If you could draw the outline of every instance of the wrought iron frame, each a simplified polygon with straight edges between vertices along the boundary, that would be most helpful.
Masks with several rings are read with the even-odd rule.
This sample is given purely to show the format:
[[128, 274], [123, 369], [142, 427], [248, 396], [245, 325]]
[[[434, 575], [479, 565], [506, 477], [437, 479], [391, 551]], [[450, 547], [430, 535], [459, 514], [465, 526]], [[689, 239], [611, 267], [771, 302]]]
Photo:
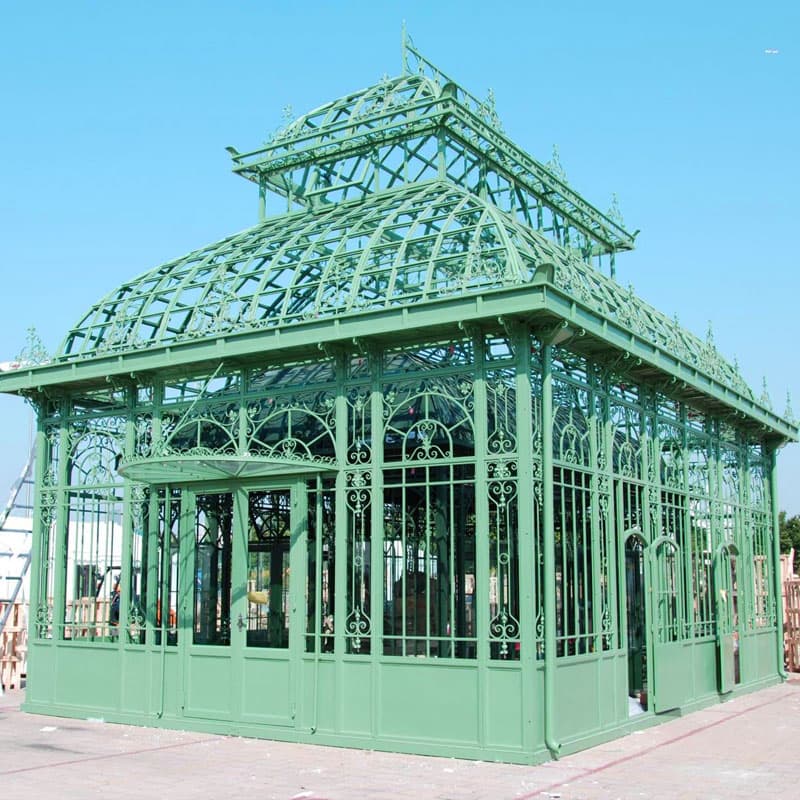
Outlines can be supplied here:
[[[157, 719], [178, 721], [193, 714], [164, 688], [183, 685], [176, 659], [189, 657], [195, 620], [184, 610], [197, 573], [196, 498], [204, 492], [230, 491], [232, 526], [217, 555], [222, 575], [210, 643], [247, 658], [237, 627], [281, 632], [281, 662], [314, 690], [287, 689], [301, 709], [270, 710], [296, 739], [326, 731], [327, 741], [342, 743], [351, 724], [370, 745], [435, 751], [470, 724], [479, 732], [456, 752], [526, 761], [578, 745], [629, 724], [621, 694], [598, 723], [584, 707], [555, 718], [559, 682], [579, 689], [583, 670], [619, 689], [613, 666], [628, 658], [625, 541], [634, 536], [645, 556], [648, 679], [656, 711], [707, 699], [711, 690], [684, 679], [695, 662], [732, 647], [734, 632], [743, 649], [740, 682], [756, 686], [780, 673], [775, 471], [776, 448], [798, 438], [798, 427], [755, 398], [734, 365], [598, 270], [635, 239], [503, 135], [491, 100], [481, 103], [436, 68], [404, 37], [403, 74], [303, 115], [254, 152], [233, 155], [234, 171], [259, 185], [261, 221], [252, 228], [147, 273], [102, 299], [72, 328], [52, 362], [0, 375], [0, 389], [25, 395], [38, 409], [33, 664], [72, 658], [149, 658], [160, 696]], [[251, 525], [241, 491], [280, 483], [292, 497], [290, 544], [291, 602], [266, 629], [231, 584], [246, 572]], [[418, 726], [405, 738], [381, 733], [379, 685], [404, 687], [397, 664], [413, 666], [444, 693], [468, 686], [477, 704], [440, 721], [438, 745]], [[369, 720], [333, 718], [318, 689], [321, 681], [372, 709]], [[85, 553], [95, 553], [92, 569], [121, 576], [118, 618], [111, 615], [114, 586], [105, 580], [85, 603]], [[369, 696], [343, 682], [346, 671], [368, 669]], [[286, 213], [265, 217], [269, 194], [280, 195]], [[737, 607], [720, 607], [720, 587], [731, 594], [735, 582]], [[720, 666], [720, 692], [738, 685]], [[254, 598], [270, 592], [250, 575]], [[244, 711], [239, 700], [216, 723]], [[52, 708], [42, 694], [30, 707]], [[499, 731], [509, 719], [514, 737]]]

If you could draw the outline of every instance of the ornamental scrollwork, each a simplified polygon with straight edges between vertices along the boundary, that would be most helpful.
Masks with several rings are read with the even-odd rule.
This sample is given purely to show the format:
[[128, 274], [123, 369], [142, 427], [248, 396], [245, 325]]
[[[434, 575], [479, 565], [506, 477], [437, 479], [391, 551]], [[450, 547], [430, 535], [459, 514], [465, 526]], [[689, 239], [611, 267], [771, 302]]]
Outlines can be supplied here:
[[370, 484], [371, 477], [369, 471], [358, 471], [356, 472], [348, 472], [346, 476], [347, 496], [346, 494], [347, 506], [355, 515], [360, 516], [364, 514], [365, 510], [370, 504], [371, 499]]
[[145, 616], [141, 607], [138, 603], [133, 602], [129, 608], [128, 617], [128, 635], [130, 643], [140, 643], [145, 629]]
[[506, 657], [509, 653], [509, 644], [517, 641], [519, 637], [519, 621], [503, 606], [491, 620], [489, 628], [490, 640], [500, 642], [500, 653], [501, 657]]
[[368, 463], [372, 457], [371, 395], [367, 387], [358, 387], [350, 390], [347, 397], [348, 415], [348, 447], [347, 456], [348, 462], [355, 465]]
[[115, 483], [119, 481], [116, 469], [123, 450], [125, 423], [124, 417], [99, 417], [73, 424], [68, 434], [69, 444], [70, 467], [69, 482], [73, 485], [94, 485]]
[[357, 605], [352, 610], [348, 616], [345, 625], [345, 634], [350, 640], [352, 650], [357, 653], [361, 651], [363, 640], [371, 635], [371, 620], [361, 607]]
[[52, 605], [41, 603], [37, 606], [34, 618], [37, 638], [52, 638], [53, 612]]

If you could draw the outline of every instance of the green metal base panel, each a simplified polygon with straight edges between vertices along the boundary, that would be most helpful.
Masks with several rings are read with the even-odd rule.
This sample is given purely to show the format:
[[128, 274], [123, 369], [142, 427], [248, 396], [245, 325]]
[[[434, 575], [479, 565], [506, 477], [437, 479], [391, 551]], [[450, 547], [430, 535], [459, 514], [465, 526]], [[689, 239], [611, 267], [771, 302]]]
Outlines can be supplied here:
[[[524, 673], [521, 666], [494, 666], [481, 673], [477, 666], [414, 661], [394, 662], [303, 658], [294, 674], [288, 674], [289, 661], [259, 656], [243, 660], [245, 680], [231, 681], [229, 660], [211, 655], [196, 657], [179, 674], [179, 652], [62, 643], [31, 646], [35, 670], [27, 688], [24, 711], [77, 718], [100, 717], [110, 722], [193, 730], [270, 739], [527, 764], [547, 760], [541, 711], [523, 708]], [[693, 698], [666, 714], [645, 713], [629, 720], [627, 710], [626, 667], [624, 655], [618, 653], [559, 662], [556, 679], [557, 732], [565, 754], [620, 736], [644, 725], [654, 724], [781, 681], [775, 671], [736, 686], [733, 692], [720, 697], [715, 688], [715, 643], [711, 641], [685, 650], [693, 671]], [[768, 633], [746, 639], [753, 663], [765, 668], [774, 657]], [[543, 670], [537, 666], [530, 697], [542, 697]], [[215, 691], [207, 691], [211, 680], [221, 682]], [[184, 691], [187, 708], [180, 708]]]
[[477, 669], [441, 665], [431, 666], [420, 663], [399, 663], [395, 665], [383, 665], [380, 674], [379, 736], [407, 740], [424, 740], [445, 742], [462, 746], [480, 746], [478, 704], [469, 699], [479, 697]]
[[524, 711], [521, 702], [523, 684], [522, 671], [518, 669], [490, 669], [486, 673], [484, 702], [485, 736], [486, 744], [491, 747], [497, 746], [521, 749], [524, 741]]

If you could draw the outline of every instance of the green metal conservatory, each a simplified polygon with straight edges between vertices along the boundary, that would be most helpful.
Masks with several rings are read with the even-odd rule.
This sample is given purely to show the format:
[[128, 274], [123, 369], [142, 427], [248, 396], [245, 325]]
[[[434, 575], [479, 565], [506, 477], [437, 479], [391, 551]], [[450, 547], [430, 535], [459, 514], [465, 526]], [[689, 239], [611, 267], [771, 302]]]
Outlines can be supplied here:
[[231, 151], [234, 172], [258, 185], [258, 224], [143, 274], [107, 295], [80, 318], [51, 362], [0, 374], [0, 390], [25, 395], [38, 411], [35, 542], [27, 711], [308, 742], [529, 763], [579, 749], [667, 717], [782, 679], [775, 465], [777, 448], [798, 437], [797, 427], [758, 400], [710, 341], [701, 341], [614, 281], [615, 254], [632, 249], [635, 237], [506, 138], [491, 100], [478, 101], [405, 42], [402, 73], [300, 116], [254, 152]]

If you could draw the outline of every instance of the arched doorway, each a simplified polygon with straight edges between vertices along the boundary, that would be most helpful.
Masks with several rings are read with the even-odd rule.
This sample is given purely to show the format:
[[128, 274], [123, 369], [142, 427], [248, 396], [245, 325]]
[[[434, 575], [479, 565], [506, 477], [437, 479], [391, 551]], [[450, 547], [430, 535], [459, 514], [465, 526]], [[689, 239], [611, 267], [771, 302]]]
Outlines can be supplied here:
[[733, 543], [724, 543], [719, 546], [715, 555], [714, 570], [714, 590], [716, 609], [716, 635], [718, 660], [718, 686], [721, 693], [729, 693], [740, 680], [737, 583], [737, 568], [736, 559], [739, 552]]
[[692, 672], [692, 662], [687, 651], [685, 633], [685, 601], [683, 593], [684, 581], [681, 547], [673, 537], [659, 536], [650, 545], [652, 622], [652, 708], [657, 713], [681, 707], [691, 695], [693, 679]]
[[631, 530], [625, 533], [624, 544], [624, 583], [625, 589], [628, 680], [628, 711], [631, 716], [642, 712], [648, 709], [647, 606], [647, 569], [645, 556], [647, 544], [642, 534], [637, 530]]

